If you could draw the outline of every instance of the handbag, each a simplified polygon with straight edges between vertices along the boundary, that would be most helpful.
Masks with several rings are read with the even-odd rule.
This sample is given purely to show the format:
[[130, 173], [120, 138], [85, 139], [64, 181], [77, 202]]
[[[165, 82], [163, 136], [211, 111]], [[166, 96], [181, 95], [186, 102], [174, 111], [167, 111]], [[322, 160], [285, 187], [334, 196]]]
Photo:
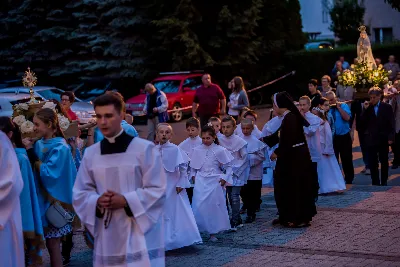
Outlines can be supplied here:
[[59, 202], [53, 202], [47, 210], [45, 214], [47, 221], [54, 227], [59, 229], [63, 227], [69, 223], [72, 223], [74, 217], [71, 213], [67, 211], [61, 206]]

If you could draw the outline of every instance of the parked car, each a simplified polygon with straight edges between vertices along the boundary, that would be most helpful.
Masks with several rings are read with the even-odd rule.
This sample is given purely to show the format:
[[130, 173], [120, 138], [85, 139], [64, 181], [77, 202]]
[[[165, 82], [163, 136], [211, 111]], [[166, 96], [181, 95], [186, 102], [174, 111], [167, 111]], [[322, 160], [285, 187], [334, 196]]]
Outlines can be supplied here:
[[305, 50], [310, 50], [327, 49], [334, 49], [332, 45], [332, 43], [324, 41], [320, 41], [322, 42], [312, 42], [305, 44]]
[[[12, 115], [12, 104], [10, 105], [11, 101], [24, 101], [30, 98], [29, 89], [25, 87], [10, 87], [0, 89], [0, 99], [3, 100], [5, 99], [7, 101], [2, 101], [4, 107], [6, 107], [4, 110], [2, 107], [3, 112], [11, 107], [10, 111]], [[79, 123], [83, 124], [88, 123], [91, 119], [95, 117], [95, 113], [92, 104], [84, 102], [78, 98], [76, 98], [74, 103], [72, 104], [71, 109], [74, 113], [75, 112], [79, 119]], [[34, 89], [35, 95], [40, 101], [44, 100], [55, 99], [61, 102], [61, 93], [65, 91], [58, 88], [46, 86], [36, 86]], [[14, 96], [13, 98], [9, 97], [12, 95]], [[9, 102], [8, 106], [5, 102]]]
[[[202, 72], [171, 72], [169, 73], [160, 73], [161, 76], [153, 80], [152, 83], [155, 87], [166, 94], [168, 101], [168, 112], [171, 120], [178, 122], [181, 121], [185, 114], [190, 114], [196, 89], [202, 85], [201, 77], [203, 76]], [[142, 90], [140, 94], [131, 98], [126, 101], [126, 106], [127, 112], [131, 113], [136, 119], [143, 119], [145, 115], [143, 112], [143, 108], [145, 104], [146, 96], [145, 92]]]
[[[4, 116], [11, 117], [13, 113], [13, 111], [12, 106], [16, 104], [29, 102], [27, 101], [31, 100], [29, 95], [23, 95], [12, 93], [2, 93], [1, 91], [0, 96], [0, 116]], [[34, 98], [39, 101], [44, 101], [43, 97], [37, 96]]]

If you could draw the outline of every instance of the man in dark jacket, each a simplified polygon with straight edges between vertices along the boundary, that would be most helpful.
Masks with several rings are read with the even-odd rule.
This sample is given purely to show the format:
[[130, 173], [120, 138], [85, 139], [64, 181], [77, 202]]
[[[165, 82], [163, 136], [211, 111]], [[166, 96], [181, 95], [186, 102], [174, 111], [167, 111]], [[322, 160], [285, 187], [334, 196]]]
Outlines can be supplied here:
[[[364, 110], [361, 115], [361, 128], [364, 135], [367, 148], [368, 159], [371, 172], [372, 184], [386, 186], [388, 178], [388, 157], [389, 147], [394, 141], [395, 132], [394, 127], [394, 116], [392, 106], [381, 101], [382, 91], [380, 88], [371, 88], [368, 93], [370, 98], [369, 105], [364, 104]], [[379, 179], [379, 160], [381, 164], [381, 179]]]
[[351, 110], [352, 116], [351, 115], [350, 125], [353, 125], [353, 121], [355, 120], [355, 127], [358, 134], [359, 141], [362, 155], [364, 164], [365, 165], [364, 170], [360, 171], [366, 175], [370, 175], [370, 168], [368, 162], [368, 157], [365, 139], [365, 135], [361, 126], [362, 125], [361, 120], [361, 115], [364, 110], [365, 105], [367, 108], [369, 104], [369, 99], [357, 99], [352, 102], [351, 106]]

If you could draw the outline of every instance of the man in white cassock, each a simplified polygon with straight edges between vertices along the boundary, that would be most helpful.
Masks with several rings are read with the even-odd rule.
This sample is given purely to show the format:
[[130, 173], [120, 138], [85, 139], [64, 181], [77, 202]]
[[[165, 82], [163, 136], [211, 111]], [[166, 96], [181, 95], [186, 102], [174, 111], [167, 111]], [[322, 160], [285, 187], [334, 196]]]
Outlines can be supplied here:
[[73, 206], [78, 216], [94, 238], [93, 266], [98, 267], [108, 266], [119, 267], [157, 267], [165, 265], [164, 238], [162, 219], [166, 187], [166, 177], [159, 152], [151, 142], [130, 136], [124, 132], [121, 126], [124, 103], [120, 98], [112, 94], [105, 94], [95, 99], [94, 104], [97, 120], [97, 125], [105, 137], [102, 141], [91, 146], [85, 151], [73, 190]]
[[23, 188], [23, 182], [18, 161], [13, 147], [8, 137], [0, 130], [0, 168], [1, 172], [0, 179], [0, 266], [25, 267], [24, 252], [24, 246], [20, 202], [19, 196]]

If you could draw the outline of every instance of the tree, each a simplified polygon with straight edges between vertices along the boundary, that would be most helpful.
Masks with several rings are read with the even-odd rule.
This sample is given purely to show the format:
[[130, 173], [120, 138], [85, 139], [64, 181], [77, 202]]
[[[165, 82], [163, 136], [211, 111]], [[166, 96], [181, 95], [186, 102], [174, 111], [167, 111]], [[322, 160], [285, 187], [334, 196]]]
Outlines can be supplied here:
[[365, 8], [359, 5], [357, 1], [347, 0], [341, 1], [336, 1], [333, 7], [330, 11], [330, 14], [332, 22], [330, 28], [340, 40], [340, 44], [356, 44], [359, 37], [358, 27], [363, 24], [365, 11]]
[[385, 0], [385, 2], [391, 5], [393, 9], [395, 9], [399, 11], [400, 11], [400, 0]]

